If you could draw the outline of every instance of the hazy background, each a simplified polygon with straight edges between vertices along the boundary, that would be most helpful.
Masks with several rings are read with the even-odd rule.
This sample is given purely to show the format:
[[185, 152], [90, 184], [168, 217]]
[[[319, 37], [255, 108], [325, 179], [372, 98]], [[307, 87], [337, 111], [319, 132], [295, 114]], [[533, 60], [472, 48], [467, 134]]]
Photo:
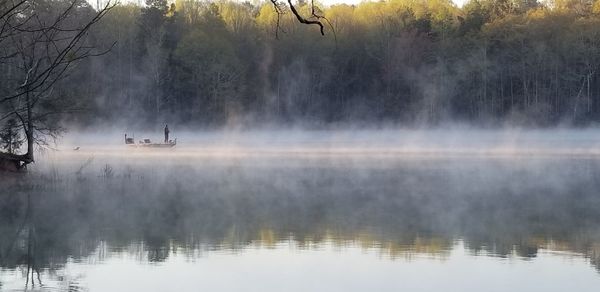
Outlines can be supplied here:
[[[539, 127], [596, 125], [600, 117], [598, 68], [600, 64], [599, 23], [596, 1], [472, 1], [459, 8], [450, 1], [392, 1], [326, 6], [316, 11], [327, 18], [324, 37], [320, 35], [317, 27], [298, 23], [289, 12], [278, 16], [270, 2], [186, 1], [180, 0], [170, 4], [165, 1], [151, 1], [143, 6], [127, 3], [116, 6], [89, 34], [85, 44], [101, 50], [113, 47], [106, 55], [83, 60], [56, 86], [50, 103], [37, 105], [37, 112], [55, 112], [57, 108], [68, 115], [44, 115], [44, 123], [58, 123], [68, 129], [101, 126], [137, 127], [138, 131], [154, 129], [165, 123], [193, 129], [211, 129], [227, 127], [299, 126], [310, 128], [369, 126], [437, 126], [455, 122], [491, 127], [516, 126]], [[0, 88], [13, 89], [21, 79], [7, 62]], [[72, 21], [84, 21], [94, 10], [85, 2], [81, 2]], [[300, 3], [298, 7], [303, 14], [309, 12], [309, 6]], [[57, 4], [49, 9], [63, 7]]]

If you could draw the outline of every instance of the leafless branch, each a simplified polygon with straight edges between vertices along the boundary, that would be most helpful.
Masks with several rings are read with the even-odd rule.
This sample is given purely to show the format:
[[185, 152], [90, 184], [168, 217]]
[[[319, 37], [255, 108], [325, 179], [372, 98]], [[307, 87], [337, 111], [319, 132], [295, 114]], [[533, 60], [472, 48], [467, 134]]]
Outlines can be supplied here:
[[[22, 84], [18, 89], [16, 93], [10, 96], [0, 99], [0, 103], [22, 96], [28, 92], [32, 92], [38, 90], [46, 90], [54, 85], [56, 82], [65, 71], [68, 66], [75, 61], [82, 59], [81, 55], [67, 59], [67, 56], [75, 50], [91, 27], [106, 15], [116, 4], [109, 2], [83, 27], [78, 30], [76, 35], [72, 37], [67, 45], [60, 50], [45, 69], [37, 74], [33, 80], [28, 79], [26, 83]], [[56, 21], [52, 26], [48, 28], [48, 31], [52, 31], [58, 24]], [[72, 5], [67, 8], [68, 10], [72, 9]], [[98, 55], [106, 54], [105, 52], [97, 54]], [[94, 53], [86, 56], [87, 57], [94, 55]], [[64, 19], [63, 14], [59, 18]], [[21, 90], [25, 88], [28, 90]], [[53, 40], [47, 40], [51, 42]], [[24, 50], [25, 48], [20, 49]]]
[[[297, 20], [301, 23], [309, 25], [317, 25], [320, 27], [320, 31], [321, 35], [325, 35], [324, 32], [324, 27], [322, 23], [318, 19], [316, 20], [309, 20], [300, 15], [296, 8], [295, 7], [292, 3], [292, 0], [287, 0], [288, 4], [290, 7], [290, 9], [294, 15], [295, 15]], [[313, 12], [313, 16], [314, 14], [314, 3], [312, 6]]]
[[3, 12], [0, 16], [0, 20], [1, 19], [9, 15], [10, 14], [26, 2], [26, 0], [21, 0], [13, 5], [13, 6], [8, 8], [7, 11]]
[[[300, 14], [296, 7], [292, 2], [292, 0], [287, 0], [287, 3], [290, 9], [290, 10], [297, 20], [299, 22], [303, 24], [311, 25], [315, 25], [319, 26], [320, 31], [321, 35], [325, 35], [324, 26], [320, 19], [328, 20], [322, 16], [317, 15], [315, 12], [315, 6], [313, 1], [311, 1], [311, 13], [310, 18], [306, 18]], [[276, 0], [270, 0], [273, 5], [277, 15], [275, 32], [276, 34], [276, 38], [278, 38], [278, 31], [281, 30], [280, 21], [281, 15], [285, 14], [284, 13], [283, 4]]]
[[[14, 115], [19, 119], [25, 132], [27, 141], [27, 153], [9, 157], [12, 161], [20, 161], [19, 167], [23, 167], [29, 163], [33, 163], [33, 145], [48, 147], [48, 138], [56, 139], [64, 129], [52, 122], [52, 116], [77, 110], [67, 106], [58, 107], [51, 104], [59, 99], [53, 99], [53, 88], [57, 82], [67, 75], [68, 69], [82, 59], [106, 54], [114, 47], [114, 43], [107, 49], [96, 52], [95, 47], [84, 44], [90, 28], [103, 18], [117, 3], [111, 1], [92, 15], [82, 26], [74, 27], [69, 27], [67, 19], [76, 12], [78, 0], [70, 0], [69, 4], [56, 15], [52, 16], [45, 15], [43, 11], [37, 11], [28, 7], [27, 0], [21, 0], [8, 11], [3, 11], [0, 18], [0, 42], [2, 50], [0, 61], [19, 71], [19, 81], [13, 78], [14, 92], [0, 98], [0, 105], [7, 105], [7, 109], [12, 108], [11, 112], [3, 113], [2, 120]], [[44, 110], [33, 110], [41, 106]]]

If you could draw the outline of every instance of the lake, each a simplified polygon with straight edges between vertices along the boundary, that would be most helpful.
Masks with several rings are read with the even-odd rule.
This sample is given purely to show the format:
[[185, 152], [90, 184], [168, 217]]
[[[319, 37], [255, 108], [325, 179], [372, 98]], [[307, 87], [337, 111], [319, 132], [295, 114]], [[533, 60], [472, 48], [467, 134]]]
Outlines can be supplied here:
[[92, 139], [67, 137], [57, 150], [38, 153], [38, 161], [27, 175], [9, 175], [0, 180], [0, 291], [44, 290], [54, 291], [400, 291], [597, 291], [600, 283], [600, 159], [595, 147], [600, 144], [589, 132], [477, 133], [473, 135], [452, 136], [444, 131], [423, 133], [417, 132], [349, 132], [284, 135], [258, 133], [235, 136], [216, 133], [182, 139], [174, 150], [128, 150], [115, 139], [102, 146]]

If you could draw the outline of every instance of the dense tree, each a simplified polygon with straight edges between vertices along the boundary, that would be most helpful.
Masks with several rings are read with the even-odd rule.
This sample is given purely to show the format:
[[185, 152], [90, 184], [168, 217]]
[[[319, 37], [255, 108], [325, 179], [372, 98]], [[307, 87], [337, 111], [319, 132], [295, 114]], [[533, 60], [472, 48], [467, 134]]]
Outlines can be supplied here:
[[[327, 7], [315, 2], [293, 2], [295, 11], [307, 20], [321, 21], [325, 36], [320, 35], [320, 26], [301, 24], [287, 2], [242, 3], [223, 0], [216, 1], [180, 0], [170, 4], [163, 0], [150, 0], [142, 7], [131, 4], [117, 6], [97, 27], [89, 31], [88, 45], [99, 47], [114, 47], [110, 54], [81, 62], [54, 90], [60, 90], [60, 102], [85, 110], [60, 121], [82, 126], [106, 122], [151, 128], [166, 121], [196, 127], [217, 127], [230, 124], [301, 123], [318, 126], [334, 123], [421, 123], [438, 124], [451, 119], [491, 124], [516, 123], [542, 125], [562, 123], [587, 124], [600, 121], [600, 81], [597, 70], [600, 65], [600, 1], [581, 1], [471, 0], [460, 9], [448, 0], [424, 1], [393, 0]], [[3, 65], [0, 89], [6, 95], [18, 70]], [[93, 9], [81, 8], [71, 22], [81, 22]]]
[[0, 148], [4, 149], [7, 153], [12, 154], [18, 151], [20, 147], [23, 143], [20, 132], [21, 132], [21, 128], [15, 119], [8, 119], [4, 126], [0, 131]]

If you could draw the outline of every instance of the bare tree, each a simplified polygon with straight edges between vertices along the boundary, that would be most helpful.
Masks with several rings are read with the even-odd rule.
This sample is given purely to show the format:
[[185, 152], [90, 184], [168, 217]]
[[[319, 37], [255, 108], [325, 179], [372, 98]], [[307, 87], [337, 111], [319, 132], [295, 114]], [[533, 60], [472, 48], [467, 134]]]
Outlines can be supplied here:
[[71, 109], [60, 105], [60, 97], [53, 90], [58, 82], [66, 77], [71, 67], [83, 59], [103, 54], [111, 49], [100, 51], [85, 40], [90, 29], [104, 17], [116, 4], [110, 1], [104, 6], [95, 11], [85, 0], [68, 0], [50, 3], [33, 0], [0, 0], [0, 53], [0, 65], [7, 70], [7, 80], [0, 89], [0, 121], [16, 117], [20, 122], [20, 129], [24, 134], [27, 144], [27, 151], [23, 154], [0, 153], [0, 168], [10, 166], [19, 171], [34, 161], [34, 144], [46, 146], [48, 138], [56, 138], [61, 130], [57, 123], [51, 123], [52, 117]]

